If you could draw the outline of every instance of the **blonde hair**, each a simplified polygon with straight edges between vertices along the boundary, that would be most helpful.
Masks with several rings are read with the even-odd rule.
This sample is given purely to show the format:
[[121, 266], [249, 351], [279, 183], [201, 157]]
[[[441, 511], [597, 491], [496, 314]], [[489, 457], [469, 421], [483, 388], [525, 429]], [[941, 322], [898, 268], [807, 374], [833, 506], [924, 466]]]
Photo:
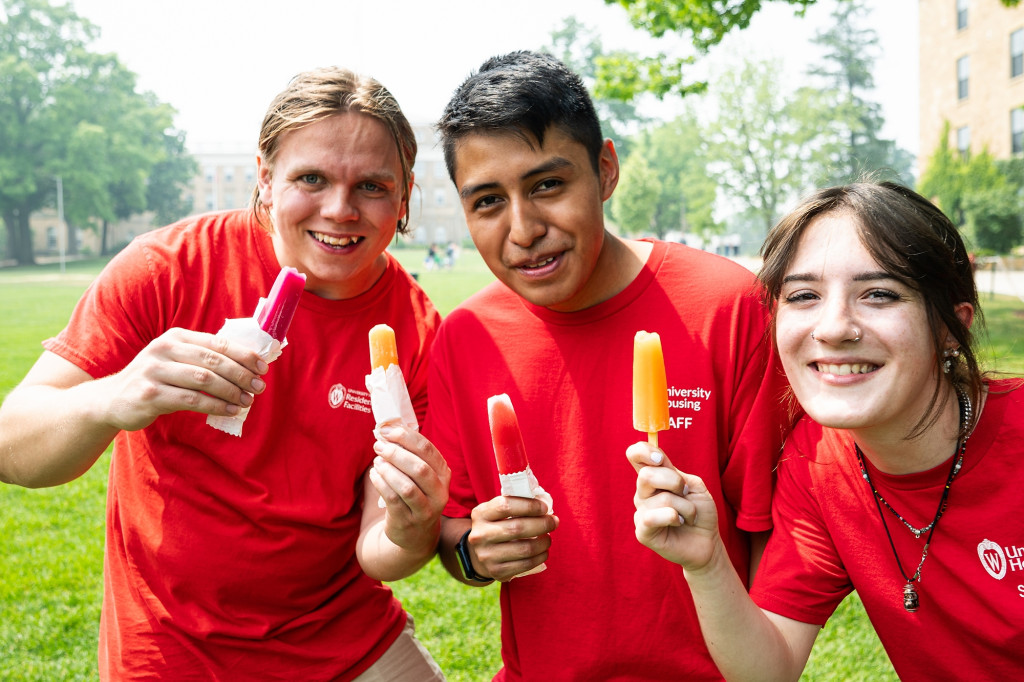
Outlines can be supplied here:
[[[261, 125], [258, 147], [263, 163], [272, 169], [279, 147], [281, 136], [286, 132], [300, 128], [330, 116], [351, 111], [367, 115], [383, 123], [396, 143], [402, 168], [402, 201], [406, 208], [405, 215], [398, 223], [398, 231], [405, 234], [408, 225], [410, 184], [417, 151], [417, 143], [412, 128], [393, 95], [375, 79], [338, 67], [325, 67], [301, 73], [292, 78], [288, 85], [270, 104]], [[256, 218], [264, 225], [263, 217], [266, 212], [257, 186], [253, 191], [251, 203]]]

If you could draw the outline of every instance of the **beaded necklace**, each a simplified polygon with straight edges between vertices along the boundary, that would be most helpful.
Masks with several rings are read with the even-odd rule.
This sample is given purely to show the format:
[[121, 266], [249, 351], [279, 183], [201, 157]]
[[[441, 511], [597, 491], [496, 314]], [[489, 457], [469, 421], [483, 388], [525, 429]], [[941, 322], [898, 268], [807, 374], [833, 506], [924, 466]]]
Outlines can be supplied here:
[[[961, 469], [969, 435], [968, 429], [973, 413], [971, 402], [962, 388], [958, 384], [956, 388], [960, 410], [960, 437], [954, 452], [955, 456], [934, 517], [928, 525], [918, 529], [905, 520], [884, 498], [872, 483], [859, 446], [855, 444], [855, 452], [862, 475], [871, 490], [899, 570], [906, 583], [903, 589], [904, 608], [909, 612], [914, 613], [919, 607], [919, 596], [914, 586], [914, 582], [919, 582], [923, 565], [927, 556], [933, 534], [937, 525], [947, 506], [947, 501], [952, 483]], [[908, 577], [903, 568], [882, 509], [882, 504], [919, 539], [924, 532], [928, 533], [918, 566], [914, 574]]]

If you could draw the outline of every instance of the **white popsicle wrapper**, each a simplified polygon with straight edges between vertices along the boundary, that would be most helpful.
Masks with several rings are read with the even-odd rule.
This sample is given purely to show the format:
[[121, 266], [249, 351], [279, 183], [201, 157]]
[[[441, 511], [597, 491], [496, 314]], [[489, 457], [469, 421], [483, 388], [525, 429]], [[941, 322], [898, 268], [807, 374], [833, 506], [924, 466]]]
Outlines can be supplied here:
[[378, 440], [383, 440], [379, 433], [379, 429], [386, 425], [405, 427], [418, 432], [418, 422], [401, 368], [397, 365], [392, 364], [385, 368], [377, 367], [364, 379], [371, 399], [371, 408], [376, 424], [374, 432]]
[[[277, 359], [288, 341], [279, 342], [261, 328], [254, 317], [227, 319], [222, 328], [218, 331], [217, 335], [245, 345], [258, 353], [263, 360], [269, 363]], [[240, 437], [242, 433], [242, 427], [249, 411], [248, 407], [241, 409], [239, 413], [233, 416], [208, 416], [207, 424], [228, 434]]]
[[[536, 477], [529, 466], [524, 471], [507, 474], [499, 474], [499, 479], [501, 486], [501, 494], [505, 496], [513, 496], [540, 499], [546, 503], [549, 513], [553, 513], [553, 499], [550, 494], [541, 487]], [[546, 570], [546, 564], [541, 564], [525, 572], [515, 575], [513, 579], [538, 573]]]

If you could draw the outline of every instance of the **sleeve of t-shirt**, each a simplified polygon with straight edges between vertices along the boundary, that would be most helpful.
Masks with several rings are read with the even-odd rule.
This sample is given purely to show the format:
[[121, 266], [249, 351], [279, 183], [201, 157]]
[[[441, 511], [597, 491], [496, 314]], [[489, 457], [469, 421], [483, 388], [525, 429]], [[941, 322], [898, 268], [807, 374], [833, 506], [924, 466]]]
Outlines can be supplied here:
[[153, 339], [161, 333], [161, 320], [168, 305], [157, 294], [158, 282], [165, 279], [166, 269], [155, 268], [148, 254], [136, 239], [113, 258], [88, 288], [76, 306], [67, 326], [58, 335], [43, 342], [44, 348], [68, 360], [97, 379], [120, 371]]
[[722, 471], [722, 484], [726, 499], [737, 512], [737, 527], [749, 532], [769, 531], [772, 527], [771, 504], [774, 471], [788, 425], [793, 421], [787, 399], [787, 380], [771, 344], [767, 330], [768, 314], [753, 292], [740, 298], [741, 317], [734, 337], [737, 363], [729, 421], [729, 443], [728, 458]]
[[824, 625], [839, 604], [852, 590], [849, 578], [825, 524], [815, 496], [815, 489], [808, 468], [815, 465], [800, 453], [806, 448], [816, 446], [798, 435], [788, 441], [778, 467], [778, 480], [773, 508], [774, 529], [763, 556], [750, 593], [754, 601], [763, 609], [805, 623]]
[[428, 387], [429, 406], [423, 432], [445, 458], [451, 471], [448, 502], [443, 512], [445, 516], [456, 518], [469, 517], [477, 503], [471, 483], [459, 437], [458, 423], [451, 385], [451, 363], [456, 359], [448, 347], [447, 320], [439, 330], [431, 351]]

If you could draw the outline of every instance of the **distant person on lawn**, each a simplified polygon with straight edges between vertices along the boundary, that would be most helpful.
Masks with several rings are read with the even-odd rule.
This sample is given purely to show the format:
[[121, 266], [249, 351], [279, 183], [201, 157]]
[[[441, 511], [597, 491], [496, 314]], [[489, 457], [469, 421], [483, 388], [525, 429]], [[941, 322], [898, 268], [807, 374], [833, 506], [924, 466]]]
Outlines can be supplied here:
[[[399, 361], [420, 419], [425, 416], [428, 351], [440, 319], [424, 292], [384, 249], [406, 224], [416, 146], [414, 133], [393, 96], [376, 81], [336, 67], [301, 73], [270, 104], [260, 132], [257, 185], [252, 209], [202, 215], [141, 236], [111, 261], [79, 302], [70, 321], [0, 408], [0, 480], [30, 487], [53, 486], [72, 480], [90, 468], [113, 440], [106, 522], [103, 611], [100, 625], [99, 670], [102, 680], [440, 680], [441, 671], [413, 635], [413, 624], [385, 584], [414, 573], [434, 555], [450, 474], [442, 457], [420, 435], [397, 428], [375, 443], [364, 381], [370, 367], [367, 331], [383, 322], [395, 328]], [[283, 265], [306, 274], [306, 285], [282, 355], [270, 367], [247, 347], [214, 335], [227, 319], [250, 316]], [[251, 407], [240, 438], [207, 426], [207, 415], [230, 416]]]

